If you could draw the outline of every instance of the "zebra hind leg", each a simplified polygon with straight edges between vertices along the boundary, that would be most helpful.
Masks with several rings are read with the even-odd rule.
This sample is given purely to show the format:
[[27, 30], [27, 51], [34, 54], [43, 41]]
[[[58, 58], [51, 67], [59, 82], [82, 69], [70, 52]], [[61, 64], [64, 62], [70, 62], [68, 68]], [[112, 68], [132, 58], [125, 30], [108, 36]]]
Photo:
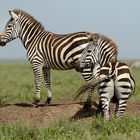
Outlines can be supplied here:
[[110, 100], [106, 99], [105, 98], [102, 102], [103, 114], [103, 116], [104, 120], [109, 121], [110, 119]]
[[120, 99], [118, 104], [116, 106], [116, 111], [115, 109], [116, 115], [116, 117], [117, 119], [122, 118], [123, 115], [125, 110], [126, 110], [126, 100], [124, 100]]
[[47, 106], [51, 104], [52, 97], [51, 99], [51, 97], [47, 97], [47, 101], [46, 99], [45, 104]]
[[50, 88], [50, 83], [48, 86], [48, 83], [46, 87], [49, 87], [47, 88], [48, 90], [48, 96], [46, 101], [45, 102], [46, 107], [47, 106], [51, 104], [52, 96]]

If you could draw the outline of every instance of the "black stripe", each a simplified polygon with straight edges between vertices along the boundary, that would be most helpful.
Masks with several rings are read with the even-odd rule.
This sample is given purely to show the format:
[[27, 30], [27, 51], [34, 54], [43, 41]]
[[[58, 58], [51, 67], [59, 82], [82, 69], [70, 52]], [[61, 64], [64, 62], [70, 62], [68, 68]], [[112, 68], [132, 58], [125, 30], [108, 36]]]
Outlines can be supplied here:
[[119, 86], [119, 87], [127, 89], [131, 89], [131, 87], [126, 85], [123, 85]]
[[117, 81], [119, 82], [129, 82], [131, 81], [127, 78], [122, 78]]
[[[72, 44], [64, 53], [63, 58], [66, 59], [66, 55], [71, 51], [77, 47], [78, 47], [83, 44], [88, 43], [88, 40], [87, 39], [84, 39], [76, 41], [73, 43]], [[83, 49], [82, 48], [82, 50], [83, 50]]]

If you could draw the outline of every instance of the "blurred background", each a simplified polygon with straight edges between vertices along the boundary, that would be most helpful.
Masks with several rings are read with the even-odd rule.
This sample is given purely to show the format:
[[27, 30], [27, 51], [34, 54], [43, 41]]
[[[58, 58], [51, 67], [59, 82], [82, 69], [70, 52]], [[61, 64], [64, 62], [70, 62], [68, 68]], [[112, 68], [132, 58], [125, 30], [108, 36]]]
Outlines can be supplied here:
[[[10, 18], [8, 10], [19, 9], [24, 10], [33, 16], [44, 25], [46, 29], [52, 32], [59, 34], [63, 34], [73, 32], [83, 31], [98, 32], [103, 34], [111, 38], [116, 42], [119, 47], [119, 59], [126, 59], [135, 60], [140, 59], [140, 27], [139, 29], [140, 24], [140, 20], [139, 16], [140, 10], [139, 5], [140, 7], [140, 0], [127, 1], [129, 0], [109, 0], [105, 1], [101, 0], [95, 1], [97, 0], [88, 0], [84, 1], [80, 0], [69, 0], [71, 1], [62, 0], [56, 1], [58, 0], [23, 0], [25, 1], [17, 0], [8, 1], [10, 0], [4, 0], [0, 5], [0, 33], [4, 30], [5, 25]], [[23, 46], [20, 40], [17, 39], [7, 44], [4, 48], [0, 48], [0, 60], [26, 60], [26, 51]]]

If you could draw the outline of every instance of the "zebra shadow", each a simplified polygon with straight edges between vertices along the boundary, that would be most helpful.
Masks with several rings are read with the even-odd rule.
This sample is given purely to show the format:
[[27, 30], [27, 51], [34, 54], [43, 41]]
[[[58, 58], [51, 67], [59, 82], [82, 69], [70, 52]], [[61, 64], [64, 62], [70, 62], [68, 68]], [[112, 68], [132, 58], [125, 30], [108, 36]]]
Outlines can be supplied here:
[[81, 109], [74, 114], [75, 115], [71, 117], [70, 120], [78, 120], [91, 117], [94, 116], [96, 116], [96, 109], [92, 108], [88, 111], [84, 111], [86, 110]]
[[13, 106], [13, 105], [21, 107], [31, 107], [31, 104], [27, 103], [18, 103], [12, 104], [8, 103], [10, 104], [4, 104], [0, 105], [0, 108], [4, 107]]
[[89, 110], [88, 111], [82, 108], [75, 113], [71, 118], [68, 119], [72, 120], [78, 120], [91, 117], [95, 116], [96, 118], [97, 114], [97, 110], [98, 104], [95, 102], [93, 102], [92, 105], [93, 105], [91, 109]]
[[21, 107], [32, 107], [31, 103], [17, 103], [13, 104], [13, 105]]
[[[0, 105], [0, 108], [5, 107], [12, 106], [15, 105], [13, 106], [26, 107], [32, 107], [32, 104], [28, 103], [16, 103], [12, 104], [8, 103], [10, 104], [4, 104]], [[45, 105], [42, 104], [37, 105], [40, 106], [40, 107]]]
[[[71, 100], [63, 100], [65, 101], [61, 100], [63, 101], [59, 100], [61, 101], [52, 102], [51, 104], [47, 105], [44, 103], [41, 104], [40, 102], [36, 107], [36, 108], [39, 107], [47, 107], [60, 106], [70, 105], [77, 104], [83, 105], [85, 103], [82, 101], [77, 101], [75, 102]], [[23, 107], [32, 107], [32, 104], [30, 103], [17, 103], [12, 105]], [[9, 104], [7, 105], [5, 106], [7, 106], [11, 105]]]
[[[13, 104], [13, 105], [21, 107], [29, 107], [33, 108], [44, 107], [48, 107], [55, 106], [59, 106], [60, 104], [55, 104], [55, 103], [48, 105], [42, 104], [44, 103], [40, 104], [42, 103], [39, 104], [35, 107], [33, 107], [31, 103], [15, 103], [17, 104]], [[61, 105], [62, 105], [63, 104], [61, 104]]]

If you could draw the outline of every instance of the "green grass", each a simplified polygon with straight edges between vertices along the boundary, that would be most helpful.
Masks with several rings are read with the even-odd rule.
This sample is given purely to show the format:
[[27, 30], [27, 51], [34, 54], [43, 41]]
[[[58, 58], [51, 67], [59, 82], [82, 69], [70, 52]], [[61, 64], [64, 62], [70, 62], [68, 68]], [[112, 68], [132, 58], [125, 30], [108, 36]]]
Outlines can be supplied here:
[[133, 69], [132, 71], [131, 69], [132, 75], [134, 78], [136, 85], [135, 92], [133, 96], [132, 95], [131, 100], [137, 101], [135, 100], [140, 101], [140, 69]]
[[20, 123], [11, 125], [7, 124], [8, 125], [2, 124], [0, 126], [0, 139], [3, 140], [14, 140], [27, 140], [31, 139], [36, 140], [40, 139], [41, 140], [139, 140], [140, 138], [140, 119], [133, 118], [129, 117], [124, 117], [123, 119], [117, 120], [114, 119], [110, 122], [103, 121], [102, 118], [93, 118], [91, 121], [87, 122], [83, 121], [79, 123], [77, 120], [77, 122], [68, 120], [64, 118], [59, 120], [59, 121], [52, 124], [47, 128], [32, 126], [26, 126]]
[[[29, 63], [25, 62], [0, 62], [0, 104], [8, 103], [31, 102], [33, 101], [35, 91], [34, 78], [31, 65]], [[84, 81], [80, 73], [76, 72], [73, 70], [62, 71], [52, 70], [51, 73], [51, 78], [52, 84], [51, 89], [52, 87], [52, 92], [53, 100], [60, 99], [72, 99], [75, 97], [75, 93], [76, 91], [81, 85]], [[133, 71], [132, 69], [132, 74], [136, 82], [137, 87], [136, 88], [135, 94], [132, 96], [131, 101], [132, 99], [136, 100], [140, 100], [140, 69], [134, 69]], [[44, 83], [43, 77], [42, 76], [41, 93], [41, 99], [42, 101], [46, 100], [47, 96], [47, 92]], [[98, 96], [96, 92], [94, 95], [96, 100]], [[86, 96], [86, 95], [87, 94], [83, 95]]]
[[[8, 103], [27, 102], [31, 102], [33, 101], [34, 93], [35, 93], [34, 76], [33, 74], [31, 65], [27, 63], [21, 62], [22, 63], [18, 62], [5, 63], [7, 64], [1, 62], [0, 65], [0, 79], [1, 77], [0, 84], [0, 103]], [[80, 74], [80, 73], [75, 72], [74, 70], [64, 71], [60, 71], [52, 70], [51, 73], [52, 86], [52, 90], [53, 100], [60, 99], [72, 99], [74, 98], [74, 94], [77, 89], [82, 83], [83, 80]], [[42, 76], [41, 93], [41, 97], [42, 101], [46, 100], [47, 96], [47, 92], [45, 87], [43, 78]]]
[[[4, 123], [0, 123], [0, 140], [27, 140], [31, 139], [36, 140], [40, 139], [41, 140], [76, 140], [97, 140], [95, 139], [102, 140], [120, 140], [118, 139], [127, 140], [140, 140], [140, 118], [136, 117], [125, 116], [125, 117], [119, 120], [112, 119], [111, 122], [106, 122], [101, 119], [103, 118], [93, 118], [89, 121], [82, 120], [84, 121], [71, 121], [65, 118], [62, 118], [56, 122], [53, 122], [46, 128], [35, 126], [26, 126], [21, 123], [12, 124]], [[30, 103], [33, 101], [34, 93], [34, 79], [32, 69], [30, 64], [25, 62], [0, 62], [0, 107], [6, 104], [25, 103]], [[52, 70], [51, 74], [52, 84], [52, 88], [53, 100], [62, 99], [73, 99], [75, 96], [75, 92], [84, 81], [79, 73], [75, 72], [74, 70], [62, 71], [56, 71]], [[130, 101], [140, 101], [140, 69], [135, 69], [131, 71], [137, 84], [135, 94], [131, 97]], [[46, 99], [47, 93], [42, 79], [41, 98], [43, 103]], [[95, 93], [94, 98], [96, 99], [99, 97]], [[83, 97], [86, 98], [86, 95]]]

